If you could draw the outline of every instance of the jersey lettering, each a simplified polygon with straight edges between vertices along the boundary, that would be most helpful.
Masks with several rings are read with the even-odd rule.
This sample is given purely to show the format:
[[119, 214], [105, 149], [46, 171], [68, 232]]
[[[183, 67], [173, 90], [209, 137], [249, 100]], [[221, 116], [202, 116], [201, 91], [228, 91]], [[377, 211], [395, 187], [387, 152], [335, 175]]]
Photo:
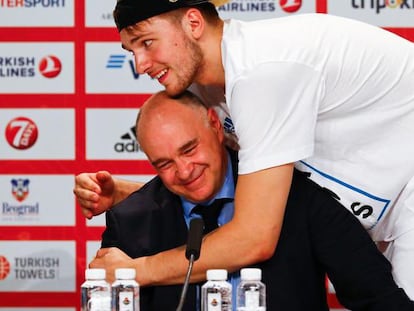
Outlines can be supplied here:
[[370, 230], [374, 228], [387, 212], [391, 201], [390, 199], [382, 198], [369, 193], [330, 174], [325, 173], [303, 161], [300, 161], [294, 165], [302, 171], [307, 172], [311, 174], [310, 178], [321, 186], [329, 190], [339, 202], [357, 217], [357, 218], [366, 229]]
[[351, 204], [351, 209], [354, 214], [354, 215], [359, 216], [361, 215], [364, 220], [366, 218], [373, 214], [373, 209], [372, 207], [368, 205], [364, 205], [360, 206], [362, 204], [359, 202], [355, 202]]

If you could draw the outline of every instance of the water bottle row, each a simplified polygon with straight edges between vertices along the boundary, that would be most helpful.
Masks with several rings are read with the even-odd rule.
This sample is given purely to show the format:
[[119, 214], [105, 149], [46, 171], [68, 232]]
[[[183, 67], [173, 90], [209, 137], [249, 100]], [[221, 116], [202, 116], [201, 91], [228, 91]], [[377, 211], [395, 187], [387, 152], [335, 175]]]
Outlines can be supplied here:
[[[139, 285], [135, 280], [136, 274], [135, 269], [123, 269], [115, 269], [116, 280], [112, 285], [105, 281], [106, 273], [104, 269], [85, 269], [85, 281], [81, 287], [81, 311], [139, 311]], [[221, 269], [211, 269], [207, 271], [207, 280], [201, 289], [201, 311], [232, 311], [233, 307], [232, 296], [232, 285], [227, 281], [228, 275], [227, 270]], [[256, 268], [245, 268], [240, 270], [240, 282], [237, 287], [237, 296], [236, 307], [237, 311], [266, 311], [266, 291], [265, 286], [261, 280], [261, 270]]]
[[[266, 311], [266, 288], [264, 284], [261, 280], [261, 270], [257, 268], [245, 268], [240, 270], [240, 283], [238, 283], [236, 290], [236, 311]], [[207, 270], [207, 281], [202, 287], [202, 311], [229, 311], [233, 310], [232, 293], [232, 285], [227, 280], [228, 275], [227, 270], [219, 269]]]
[[139, 284], [135, 281], [136, 273], [135, 269], [129, 269], [123, 268], [115, 270], [115, 276], [116, 280], [113, 284], [109, 284], [106, 280], [106, 273], [105, 269], [85, 269], [85, 281], [81, 286], [81, 311], [139, 311]]

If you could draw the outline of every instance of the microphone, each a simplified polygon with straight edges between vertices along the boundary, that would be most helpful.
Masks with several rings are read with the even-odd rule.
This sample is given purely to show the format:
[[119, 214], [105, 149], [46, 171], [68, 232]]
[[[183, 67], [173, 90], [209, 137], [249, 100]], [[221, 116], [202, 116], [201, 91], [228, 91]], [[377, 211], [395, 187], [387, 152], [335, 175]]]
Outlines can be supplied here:
[[188, 287], [194, 261], [198, 259], [200, 255], [201, 244], [203, 235], [204, 221], [200, 218], [193, 218], [190, 222], [185, 256], [189, 260], [189, 264], [185, 280], [181, 294], [180, 301], [176, 311], [181, 311], [184, 304], [185, 299]]
[[195, 261], [199, 258], [200, 254], [201, 243], [203, 234], [204, 223], [202, 218], [195, 218], [190, 221], [190, 223], [185, 256], [189, 260], [191, 259], [191, 255], [194, 255], [194, 261]]

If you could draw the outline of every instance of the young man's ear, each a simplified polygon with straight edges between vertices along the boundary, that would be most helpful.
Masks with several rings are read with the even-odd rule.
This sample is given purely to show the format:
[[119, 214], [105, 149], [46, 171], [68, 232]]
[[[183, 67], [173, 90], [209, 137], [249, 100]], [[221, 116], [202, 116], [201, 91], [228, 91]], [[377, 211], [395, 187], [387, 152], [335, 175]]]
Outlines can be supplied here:
[[205, 21], [204, 18], [199, 10], [195, 8], [191, 8], [186, 11], [186, 12], [183, 18], [183, 23], [185, 28], [192, 36], [196, 40], [200, 38], [204, 30], [205, 25]]

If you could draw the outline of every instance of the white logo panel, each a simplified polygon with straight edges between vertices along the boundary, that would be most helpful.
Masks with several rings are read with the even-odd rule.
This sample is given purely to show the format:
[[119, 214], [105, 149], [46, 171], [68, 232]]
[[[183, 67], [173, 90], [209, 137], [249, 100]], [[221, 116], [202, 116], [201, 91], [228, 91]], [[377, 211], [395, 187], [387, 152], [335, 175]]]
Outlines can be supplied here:
[[[115, 177], [120, 179], [134, 181], [143, 182], [147, 182], [152, 179], [155, 175], [114, 175]], [[91, 220], [86, 220], [87, 222], [87, 226], [96, 227], [105, 227], [106, 225], [105, 214], [101, 214], [92, 218]]]
[[147, 75], [140, 75], [136, 72], [134, 60], [131, 54], [121, 48], [121, 44], [118, 42], [116, 43], [86, 43], [86, 93], [93, 94], [136, 94], [138, 93], [151, 94], [163, 89], [157, 80], [153, 80]]
[[96, 255], [96, 252], [100, 249], [101, 245], [101, 241], [87, 241], [86, 244], [86, 265], [87, 265], [93, 260]]
[[76, 254], [74, 241], [0, 241], [0, 271], [2, 271], [0, 281], [0, 292], [8, 292], [12, 291], [21, 292], [75, 292], [76, 277], [75, 268], [75, 258]]
[[9, 0], [7, 1], [0, 1], [0, 27], [25, 27], [32, 26], [47, 27], [51, 26], [62, 27], [74, 27], [74, 0]]
[[112, 0], [85, 0], [85, 25], [88, 27], [107, 27], [116, 28], [115, 23], [112, 14], [116, 3]]
[[138, 109], [87, 109], [86, 114], [86, 156], [88, 160], [98, 159], [125, 160], [146, 160], [147, 158], [138, 146], [135, 135], [135, 125]]
[[382, 27], [414, 27], [414, 2], [403, 0], [386, 1], [382, 0], [371, 1], [359, 0], [348, 0], [344, 1], [332, 0], [327, 0], [327, 13], [359, 20], [364, 22]]
[[4, 42], [0, 44], [0, 93], [7, 94], [15, 93], [18, 94], [37, 94], [39, 93], [74, 94], [74, 43], [67, 42], [63, 43], [50, 42], [46, 43], [26, 43]]
[[74, 181], [74, 175], [0, 175], [0, 222], [2, 226], [75, 226], [75, 198], [72, 192]]
[[218, 8], [219, 15], [224, 19], [233, 18], [246, 21], [286, 16], [295, 14], [312, 13], [316, 12], [316, 0], [233, 0]]
[[0, 140], [0, 160], [9, 159], [24, 159], [28, 160], [33, 159], [65, 159], [74, 160], [75, 138], [75, 130], [74, 109], [0, 109], [0, 129], [1, 133]]

